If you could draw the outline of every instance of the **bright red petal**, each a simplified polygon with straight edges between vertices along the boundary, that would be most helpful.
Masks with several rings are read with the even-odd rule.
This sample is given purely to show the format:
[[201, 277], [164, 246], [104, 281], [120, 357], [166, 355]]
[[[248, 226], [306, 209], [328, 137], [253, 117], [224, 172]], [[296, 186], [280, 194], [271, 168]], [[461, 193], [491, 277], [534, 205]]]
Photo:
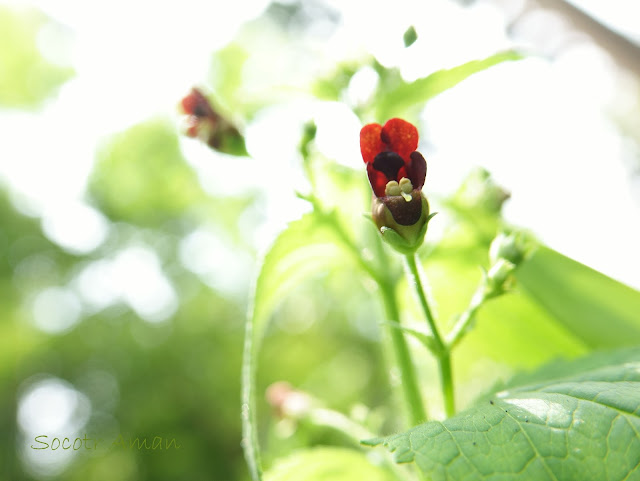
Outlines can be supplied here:
[[410, 154], [417, 149], [419, 138], [417, 128], [410, 123], [400, 118], [392, 118], [386, 123], [382, 129], [381, 136], [382, 140], [387, 144], [388, 149], [397, 153], [408, 163], [410, 160]]
[[191, 92], [181, 100], [181, 106], [184, 113], [186, 114], [195, 116], [199, 118], [210, 117], [212, 118], [216, 116], [206, 96], [197, 88], [192, 88]]
[[360, 135], [360, 146], [362, 155], [364, 162], [368, 164], [374, 161], [375, 156], [386, 149], [386, 147], [381, 138], [382, 126], [378, 124], [373, 123], [365, 125], [361, 130]]
[[374, 169], [372, 163], [367, 163], [367, 172], [368, 176], [372, 189], [374, 193], [377, 197], [385, 197], [385, 190], [388, 180], [383, 172]]

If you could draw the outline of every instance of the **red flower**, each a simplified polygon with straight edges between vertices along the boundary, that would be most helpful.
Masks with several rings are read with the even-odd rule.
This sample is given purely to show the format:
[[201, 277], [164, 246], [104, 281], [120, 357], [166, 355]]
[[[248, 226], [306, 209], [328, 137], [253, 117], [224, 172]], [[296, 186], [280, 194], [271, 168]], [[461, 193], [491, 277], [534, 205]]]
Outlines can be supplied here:
[[215, 130], [220, 120], [220, 116], [215, 112], [206, 96], [198, 88], [192, 88], [190, 93], [182, 99], [180, 104], [183, 112], [188, 116], [186, 120], [186, 134], [190, 137], [198, 137], [204, 130], [205, 136]]
[[360, 143], [363, 159], [367, 165], [367, 171], [370, 183], [374, 192], [377, 197], [383, 197], [387, 195], [386, 189], [389, 182], [399, 182], [405, 177], [412, 183], [412, 188], [420, 190], [424, 184], [427, 168], [425, 159], [416, 149], [418, 145], [418, 133], [415, 126], [399, 118], [394, 118], [387, 121], [384, 127], [378, 124], [369, 124], [363, 127], [360, 134]]
[[361, 153], [366, 164], [368, 177], [374, 194], [372, 216], [384, 239], [398, 250], [404, 253], [413, 252], [422, 244], [429, 219], [429, 205], [421, 191], [425, 180], [427, 167], [425, 159], [416, 149], [418, 145], [418, 133], [415, 126], [399, 118], [392, 118], [383, 126], [376, 124], [369, 124], [363, 127], [360, 134]]
[[212, 148], [219, 151], [236, 155], [247, 155], [244, 140], [237, 128], [215, 110], [207, 97], [198, 88], [192, 88], [189, 94], [182, 99], [180, 103], [181, 110], [186, 116], [185, 134], [190, 137], [200, 139]]

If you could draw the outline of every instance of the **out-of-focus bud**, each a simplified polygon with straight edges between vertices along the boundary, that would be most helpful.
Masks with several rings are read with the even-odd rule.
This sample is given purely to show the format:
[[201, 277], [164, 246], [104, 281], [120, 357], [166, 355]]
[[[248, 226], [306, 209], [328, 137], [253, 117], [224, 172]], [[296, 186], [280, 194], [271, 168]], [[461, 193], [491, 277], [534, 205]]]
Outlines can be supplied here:
[[509, 281], [510, 276], [517, 266], [506, 259], [499, 259], [489, 270], [486, 275], [488, 291], [494, 296], [501, 294], [505, 289], [508, 279]]
[[486, 274], [486, 283], [487, 295], [491, 297], [501, 294], [508, 289], [513, 280], [512, 273], [523, 261], [526, 257], [529, 249], [525, 234], [520, 232], [503, 233], [497, 235], [491, 243], [489, 251], [490, 266], [489, 270]]
[[247, 155], [244, 139], [236, 127], [227, 119], [216, 111], [207, 97], [198, 88], [192, 88], [191, 92], [180, 101], [180, 110], [186, 115], [184, 132], [187, 136], [199, 139], [215, 150], [232, 155]]
[[516, 265], [520, 264], [523, 260], [527, 251], [525, 238], [523, 234], [519, 232], [514, 232], [509, 234], [502, 232], [492, 241], [489, 251], [489, 257], [491, 264], [495, 264], [500, 259], [504, 259]]
[[312, 398], [307, 394], [301, 391], [295, 390], [288, 382], [280, 381], [269, 386], [266, 391], [266, 400], [272, 407], [275, 413], [278, 417], [290, 419], [300, 419], [307, 415], [312, 407]]
[[482, 168], [476, 168], [467, 176], [454, 196], [454, 202], [463, 208], [471, 210], [478, 210], [487, 213], [494, 214], [499, 214], [505, 201], [509, 199], [511, 194], [495, 182], [488, 171]]

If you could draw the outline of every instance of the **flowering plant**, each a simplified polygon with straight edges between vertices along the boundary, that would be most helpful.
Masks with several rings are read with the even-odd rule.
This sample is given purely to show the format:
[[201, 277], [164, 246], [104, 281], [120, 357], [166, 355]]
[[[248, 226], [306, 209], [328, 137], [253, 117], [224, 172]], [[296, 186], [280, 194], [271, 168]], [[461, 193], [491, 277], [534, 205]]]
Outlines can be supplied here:
[[[367, 278], [366, 305], [373, 293], [379, 294], [392, 353], [393, 373], [402, 407], [386, 402], [391, 425], [403, 417], [407, 431], [385, 437], [385, 423], [373, 423], [373, 411], [361, 406], [351, 414], [327, 407], [321, 397], [284, 382], [276, 382], [265, 393], [277, 423], [290, 436], [309, 427], [335, 430], [353, 442], [354, 449], [383, 444], [394, 454], [383, 458], [383, 468], [372, 465], [365, 456], [357, 456], [355, 449], [329, 453], [308, 449], [270, 470], [267, 479], [326, 480], [326, 472], [314, 472], [312, 466], [328, 466], [329, 472], [344, 474], [346, 466], [358, 465], [356, 479], [406, 480], [429, 479], [590, 479], [578, 453], [590, 452], [596, 471], [627, 480], [640, 463], [640, 449], [633, 448], [627, 464], [608, 461], [621, 456], [614, 446], [603, 455], [595, 454], [589, 438], [579, 428], [594, 419], [617, 419], [626, 408], [640, 405], [639, 391], [613, 384], [622, 379], [640, 382], [635, 365], [640, 354], [636, 351], [613, 358], [614, 368], [590, 373], [582, 366], [562, 371], [569, 376], [554, 382], [556, 372], [533, 376], [537, 384], [512, 384], [510, 389], [490, 390], [462, 414], [458, 406], [469, 403], [464, 381], [477, 359], [478, 336], [472, 343], [464, 342], [487, 305], [483, 341], [491, 346], [491, 360], [534, 347], [536, 354], [548, 341], [549, 330], [537, 326], [556, 316], [563, 326], [597, 346], [601, 339], [594, 335], [603, 303], [596, 297], [576, 296], [570, 310], [563, 295], [572, 289], [574, 277], [564, 275], [572, 270], [592, 281], [594, 276], [549, 249], [530, 255], [531, 238], [506, 225], [500, 216], [501, 207], [510, 194], [490, 181], [487, 171], [469, 177], [453, 197], [435, 200], [455, 226], [421, 252], [433, 214], [424, 191], [428, 163], [418, 149], [419, 137], [417, 126], [399, 117], [410, 104], [407, 92], [428, 96], [433, 90], [422, 88], [433, 79], [427, 78], [384, 92], [378, 107], [358, 113], [390, 119], [383, 123], [367, 123], [360, 131], [359, 142], [370, 190], [360, 173], [334, 169], [340, 184], [322, 183], [317, 175], [333, 167], [314, 147], [316, 126], [309, 120], [299, 145], [309, 191], [296, 194], [311, 204], [310, 212], [289, 224], [266, 254], [257, 277], [246, 330], [242, 379], [243, 447], [253, 481], [263, 480], [258, 431], [256, 381], [258, 348], [281, 298], [315, 269], [327, 273], [344, 270], [344, 261], [350, 258], [349, 287], [357, 285], [358, 273]], [[239, 135], [239, 130], [229, 129], [203, 94], [195, 90], [183, 102], [183, 111], [189, 115], [187, 135], [199, 137], [217, 151], [230, 133]], [[403, 310], [402, 278], [385, 244], [402, 255], [409, 289], [414, 291], [419, 315], [426, 322], [418, 327]], [[344, 202], [344, 187], [363, 186], [372, 200], [371, 217], [377, 230], [351, 215], [359, 210], [352, 202]], [[447, 296], [449, 311], [433, 308], [424, 267], [435, 287], [433, 297]], [[626, 343], [627, 319], [607, 310], [618, 326], [617, 342]], [[621, 403], [608, 398], [606, 405], [595, 401], [603, 390], [624, 390]], [[639, 447], [638, 427], [624, 425], [623, 436]], [[386, 89], [400, 81], [380, 66], [381, 84]], [[440, 71], [433, 80], [440, 90], [448, 73]], [[598, 423], [600, 440], [608, 437], [608, 423]], [[504, 304], [492, 301], [516, 290], [517, 294]], [[460, 81], [460, 70], [452, 74], [450, 87]], [[619, 286], [608, 285], [603, 290], [620, 294]], [[438, 387], [436, 396], [420, 382], [428, 379], [428, 388]], [[579, 312], [580, 325], [566, 314]], [[461, 295], [470, 299], [460, 308], [457, 301]], [[408, 343], [409, 336], [419, 341], [418, 348]], [[475, 287], [469, 282], [474, 274], [479, 279]], [[591, 370], [600, 361], [586, 361]], [[559, 262], [568, 269], [554, 269]]]
[[363, 126], [360, 135], [360, 146], [363, 159], [366, 164], [367, 173], [373, 192], [372, 217], [386, 241], [402, 252], [411, 252], [422, 244], [430, 217], [428, 201], [422, 192], [428, 166], [423, 156], [416, 150], [418, 145], [418, 132], [415, 126], [402, 119], [394, 118], [386, 122], [384, 126], [374, 123]]

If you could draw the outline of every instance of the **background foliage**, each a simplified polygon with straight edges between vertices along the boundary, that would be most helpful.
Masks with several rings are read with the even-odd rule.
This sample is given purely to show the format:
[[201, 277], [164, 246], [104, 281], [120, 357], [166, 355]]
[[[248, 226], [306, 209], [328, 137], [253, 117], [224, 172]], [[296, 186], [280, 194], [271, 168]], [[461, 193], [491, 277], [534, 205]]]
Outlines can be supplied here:
[[[335, 61], [321, 54], [312, 27], [333, 28], [338, 23], [334, 9], [314, 3], [310, 13], [298, 2], [276, 2], [241, 27], [201, 63], [211, 65], [202, 81], [219, 111], [246, 131], [248, 151], [271, 160], [219, 154], [181, 136], [172, 108], [179, 98], [167, 98], [170, 111], [104, 127], [105, 102], [118, 105], [119, 87], [81, 97], [82, 115], [64, 127], [51, 125], [45, 110], [76, 87], [73, 68], [41, 45], [65, 38], [65, 27], [39, 11], [0, 6], [0, 109], [13, 127], [26, 112], [43, 120], [34, 122], [29, 143], [44, 147], [46, 166], [27, 173], [41, 183], [43, 190], [74, 174], [63, 170], [62, 160], [74, 147], [54, 137], [61, 127], [80, 145], [91, 123], [103, 128], [81, 161], [87, 176], [74, 211], [63, 206], [67, 229], [77, 237], [68, 241], [52, 218], [55, 198], [47, 198], [39, 210], [5, 177], [0, 198], [0, 471], [3, 479], [127, 480], [250, 479], [241, 453], [240, 382], [242, 343], [251, 282], [265, 246], [291, 221], [266, 260], [256, 299], [266, 338], [258, 359], [258, 394], [274, 382], [284, 379], [336, 410], [358, 416], [374, 433], [389, 434], [404, 428], [396, 390], [398, 373], [385, 369], [390, 354], [380, 322], [385, 318], [375, 290], [351, 255], [294, 192], [308, 193], [311, 183], [328, 212], [333, 207], [359, 246], [366, 246], [375, 261], [399, 276], [400, 264], [376, 242], [374, 229], [361, 215], [369, 209], [369, 189], [359, 160], [350, 164], [325, 145], [334, 139], [323, 128], [302, 147], [307, 163], [297, 151], [305, 128], [326, 108], [357, 124], [399, 115], [418, 123], [426, 102], [495, 64], [519, 64], [524, 54], [511, 48], [441, 65], [411, 79], [367, 51]], [[488, 304], [454, 356], [459, 405], [465, 407], [496, 383], [505, 383], [516, 372], [534, 369], [557, 357], [572, 358], [601, 349], [636, 345], [640, 342], [639, 293], [548, 248], [541, 248], [519, 272], [514, 292]], [[438, 214], [421, 253], [442, 323], [461, 312], [481, 277], [491, 239], [505, 223], [500, 213], [504, 193], [483, 169], [458, 176], [461, 187], [429, 197]], [[368, 472], [367, 479], [390, 480], [390, 472], [377, 466], [382, 454], [361, 455], [348, 438], [332, 430], [278, 419], [260, 396], [258, 418], [270, 480], [327, 479], [330, 466]], [[43, 453], [29, 448], [35, 435], [81, 437], [85, 433], [98, 439], [176, 437], [182, 449], [157, 451], [114, 448], [88, 453]], [[406, 325], [421, 329], [416, 304], [404, 280], [398, 288]], [[420, 379], [436, 380], [435, 363], [413, 342]], [[442, 411], [436, 382], [424, 383], [430, 414], [439, 418]], [[363, 72], [373, 72], [378, 80], [363, 99], [354, 94]], [[0, 150], [3, 166], [21, 163], [18, 151], [32, 152], [24, 141], [16, 151]], [[423, 142], [430, 150], [429, 127], [425, 121]], [[266, 141], [255, 133], [268, 123]], [[10, 145], [11, 130], [5, 129], [5, 145]], [[124, 65], [118, 76], [129, 77]]]

